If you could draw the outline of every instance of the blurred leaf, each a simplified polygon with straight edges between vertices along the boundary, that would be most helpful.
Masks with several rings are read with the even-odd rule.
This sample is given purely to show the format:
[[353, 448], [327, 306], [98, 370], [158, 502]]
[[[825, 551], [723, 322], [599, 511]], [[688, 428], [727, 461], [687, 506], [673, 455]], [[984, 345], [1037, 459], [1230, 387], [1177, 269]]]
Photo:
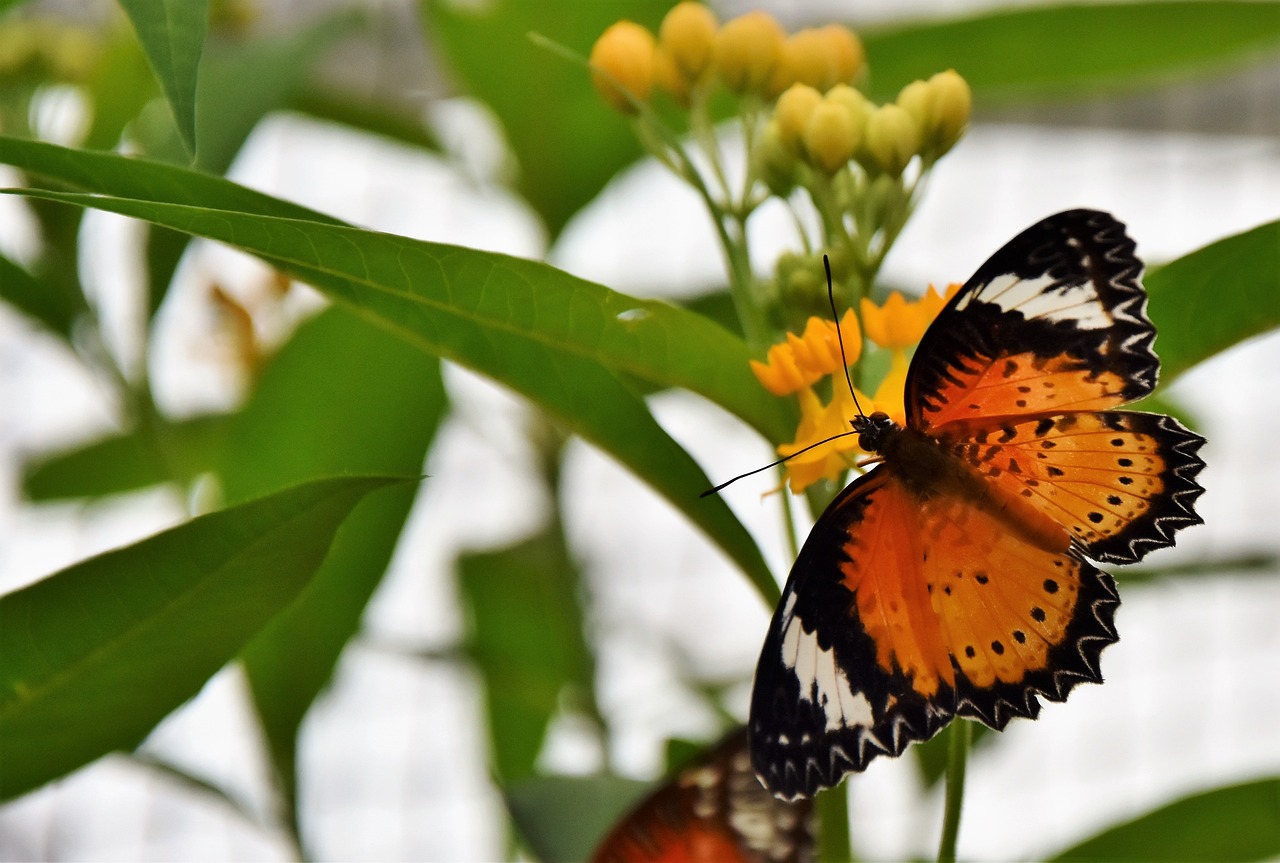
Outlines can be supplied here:
[[1115, 826], [1057, 855], [1054, 861], [1248, 861], [1273, 859], [1280, 855], [1280, 777], [1234, 785], [1185, 797], [1130, 821]]
[[197, 794], [217, 801], [244, 820], [248, 824], [260, 828], [266, 828], [249, 804], [208, 779], [203, 778], [176, 764], [145, 751], [135, 751], [124, 754], [128, 761]]
[[503, 791], [512, 818], [535, 856], [546, 863], [571, 863], [586, 860], [609, 828], [653, 786], [648, 783], [607, 776], [581, 777], [535, 777], [506, 786]]
[[1166, 383], [1194, 365], [1256, 335], [1280, 327], [1280, 221], [1275, 221], [1211, 244], [1154, 270], [1145, 280], [1150, 298], [1149, 313], [1160, 329], [1156, 347], [1162, 361], [1162, 378]]
[[65, 339], [69, 339], [73, 323], [78, 314], [86, 309], [83, 298], [79, 293], [67, 294], [59, 282], [43, 282], [0, 253], [0, 299]]
[[[339, 308], [331, 308], [303, 324], [267, 366], [249, 402], [233, 420], [219, 470], [228, 499], [234, 503], [280, 487], [324, 476], [359, 474], [418, 475], [446, 404], [438, 361]], [[243, 652], [245, 670], [289, 811], [296, 814], [296, 738], [302, 719], [331, 676], [342, 650], [356, 631], [365, 608], [387, 567], [417, 492], [412, 485], [379, 490], [358, 505], [338, 531], [328, 558], [297, 599], [257, 636]]]
[[223, 444], [230, 420], [224, 415], [209, 415], [174, 421], [155, 420], [145, 427], [90, 443], [71, 450], [38, 459], [26, 469], [23, 479], [23, 492], [32, 502], [76, 498], [97, 498], [170, 482], [184, 485], [213, 468], [216, 453]]
[[440, 150], [439, 141], [425, 122], [420, 107], [381, 101], [371, 101], [362, 95], [340, 92], [330, 86], [313, 86], [300, 88], [287, 103], [288, 109], [320, 120], [345, 126], [352, 129], [379, 135], [400, 143], [435, 152]]
[[[352, 12], [330, 16], [302, 30], [282, 37], [241, 43], [210, 41], [198, 91], [199, 111], [197, 129], [198, 167], [212, 174], [224, 174], [256, 125], [269, 113], [286, 107], [303, 87], [314, 65], [336, 42], [364, 19]], [[154, 314], [161, 304], [190, 237], [155, 226], [148, 237], [149, 314]], [[176, 155], [176, 145], [154, 137], [144, 143], [144, 149], [158, 156]], [[167, 126], [161, 130], [172, 134]]]
[[152, 68], [169, 102], [177, 127], [188, 153], [196, 155], [196, 97], [197, 75], [208, 27], [208, 0], [119, 0], [120, 5], [131, 20]]
[[568, 688], [576, 687], [581, 695], [593, 690], [593, 668], [578, 604], [582, 591], [580, 574], [566, 547], [557, 522], [547, 530], [526, 541], [502, 550], [464, 555], [459, 561], [461, 590], [470, 619], [472, 636], [467, 648], [484, 677], [494, 763], [501, 781], [510, 782], [530, 777], [548, 726]]
[[335, 530], [362, 497], [393, 482], [387, 478], [351, 477], [308, 484], [228, 510], [212, 513], [129, 546], [86, 560], [0, 599], [0, 765], [0, 799], [10, 799], [114, 750], [134, 748], [158, 721], [193, 695], [257, 631], [300, 592], [324, 558]]
[[575, 212], [595, 197], [612, 176], [642, 153], [628, 120], [610, 109], [593, 89], [587, 69], [532, 43], [529, 33], [540, 34], [586, 57], [597, 37], [613, 22], [623, 17], [655, 28], [671, 4], [670, 0], [613, 0], [607, 3], [582, 3], [577, 0], [493, 0], [481, 4], [452, 0], [420, 0], [427, 37], [439, 50], [462, 90], [485, 103], [499, 117], [520, 169], [516, 188], [540, 214], [553, 239]]
[[108, 210], [229, 243], [259, 256], [357, 309], [423, 350], [463, 363], [534, 400], [567, 428], [610, 453], [669, 500], [736, 562], [768, 600], [777, 600], [778, 589], [752, 538], [720, 498], [697, 497], [710, 483], [696, 463], [661, 428], [625, 380], [632, 376], [701, 393], [750, 421], [776, 428], [782, 415], [778, 401], [764, 397], [746, 367], [746, 345], [709, 321], [665, 303], [638, 300], [578, 279], [541, 263], [344, 227], [113, 197], [19, 190], [23, 194]]
[[977, 106], [1068, 98], [1170, 82], [1280, 51], [1280, 17], [1273, 2], [1203, 2], [1176, 0], [1170, 2], [1078, 4], [1003, 10], [955, 20], [913, 23], [885, 30], [862, 33], [871, 73], [869, 95], [877, 101], [892, 100], [903, 85], [947, 68], [957, 69], [972, 86]]
[[125, 27], [105, 35], [102, 39], [99, 58], [86, 83], [87, 95], [92, 107], [91, 124], [83, 144], [86, 149], [114, 149], [120, 142], [125, 128], [136, 119], [143, 107], [158, 96], [158, 84], [140, 44]]

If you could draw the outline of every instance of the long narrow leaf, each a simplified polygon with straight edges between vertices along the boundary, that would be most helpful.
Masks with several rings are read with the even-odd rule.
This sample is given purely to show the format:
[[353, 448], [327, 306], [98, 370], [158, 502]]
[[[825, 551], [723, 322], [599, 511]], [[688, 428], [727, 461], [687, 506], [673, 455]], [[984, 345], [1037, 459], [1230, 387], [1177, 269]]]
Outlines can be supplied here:
[[903, 85], [951, 66], [966, 77], [981, 105], [1073, 98], [1174, 80], [1280, 51], [1280, 17], [1274, 3], [1166, 0], [1162, 2], [1064, 4], [987, 12], [964, 19], [907, 24], [863, 34], [871, 71], [871, 95], [878, 100], [892, 99]]
[[[218, 467], [224, 490], [233, 502], [255, 496], [271, 489], [326, 475], [383, 473], [397, 475], [418, 475], [446, 404], [439, 362], [336, 306], [307, 321], [269, 364], [246, 407], [234, 418]], [[328, 558], [299, 598], [250, 643], [243, 655], [244, 666], [289, 811], [296, 811], [296, 738], [302, 720], [331, 675], [343, 649], [357, 629], [367, 603], [381, 581], [415, 497], [413, 486], [380, 490], [357, 507], [338, 532]]]
[[260, 628], [299, 594], [325, 557], [335, 530], [364, 495], [395, 482], [385, 478], [355, 477], [311, 483], [231, 509], [212, 513], [129, 546], [82, 562], [0, 599], [0, 799], [12, 798], [114, 750], [134, 748], [160, 719], [193, 695]]
[[1169, 380], [1190, 367], [1253, 336], [1280, 327], [1280, 221], [1267, 224], [1211, 244], [1155, 270], [1147, 277], [1151, 314], [1160, 324], [1157, 346], [1162, 362], [1162, 375]]
[[196, 154], [196, 91], [198, 70], [208, 28], [208, 0], [118, 0], [130, 19], [151, 65], [172, 109], [177, 127], [189, 153]]
[[564, 425], [620, 460], [688, 516], [741, 567], [769, 600], [778, 592], [755, 543], [721, 499], [697, 497], [710, 484], [700, 468], [657, 424], [643, 402], [625, 383], [625, 376], [643, 376], [729, 400], [759, 417], [753, 406], [771, 402], [757, 395], [745, 365], [746, 347], [721, 328], [668, 304], [636, 300], [575, 278], [540, 263], [339, 226], [93, 195], [22, 191], [41, 198], [108, 210], [235, 245], [299, 276], [423, 350], [463, 363], [531, 398]]
[[1215, 789], [1183, 798], [1130, 821], [1115, 826], [1051, 858], [1056, 861], [1183, 861], [1192, 860], [1237, 861], [1273, 860], [1280, 855], [1280, 778], [1268, 779]]

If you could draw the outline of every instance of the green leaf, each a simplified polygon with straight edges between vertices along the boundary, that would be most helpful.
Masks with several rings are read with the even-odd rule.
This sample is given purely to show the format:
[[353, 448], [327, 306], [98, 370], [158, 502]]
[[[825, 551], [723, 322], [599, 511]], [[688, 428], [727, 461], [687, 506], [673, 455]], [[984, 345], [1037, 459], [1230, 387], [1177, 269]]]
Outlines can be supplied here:
[[[227, 243], [258, 255], [354, 308], [421, 349], [462, 363], [533, 399], [563, 425], [613, 455], [683, 512], [731, 557], [770, 601], [778, 591], [753, 540], [721, 499], [697, 497], [710, 483], [696, 463], [661, 428], [626, 381], [631, 377], [702, 393], [761, 428], [784, 429], [782, 402], [763, 396], [747, 368], [748, 351], [741, 341], [703, 318], [668, 304], [626, 297], [536, 262], [338, 226], [110, 197], [23, 190], [22, 194], [114, 211]], [[0, 160], [7, 141], [0, 140]]]
[[592, 696], [594, 667], [585, 640], [578, 600], [582, 593], [581, 576], [568, 551], [557, 523], [528, 541], [496, 551], [466, 555], [460, 559], [460, 586], [472, 628], [468, 649], [484, 678], [494, 763], [500, 779], [508, 782], [530, 778], [548, 726], [565, 696], [577, 690], [579, 704]]
[[312, 483], [237, 507], [203, 516], [125, 548], [91, 558], [0, 599], [0, 765], [0, 799], [9, 799], [77, 768], [112, 750], [134, 748], [158, 721], [193, 695], [246, 641], [300, 592], [326, 555], [333, 534], [355, 504], [367, 494], [394, 481], [385, 478], [355, 477]]
[[591, 85], [588, 70], [532, 43], [528, 34], [538, 33], [587, 57], [595, 40], [608, 26], [623, 17], [655, 28], [671, 4], [670, 0], [613, 0], [607, 3], [582, 3], [577, 0], [493, 0], [481, 4], [420, 0], [424, 27], [463, 89], [497, 113], [519, 166], [517, 189], [541, 216], [553, 239], [579, 208], [595, 197], [616, 171], [640, 157], [642, 151], [627, 119], [608, 108]]
[[529, 779], [504, 787], [504, 795], [513, 820], [536, 858], [549, 863], [570, 863], [589, 859], [591, 853], [609, 828], [651, 788], [652, 784], [615, 777], [568, 777], [560, 776]]
[[1183, 798], [1130, 821], [1117, 825], [1057, 855], [1054, 861], [1187, 861], [1248, 861], [1273, 859], [1280, 855], [1280, 778], [1270, 778], [1243, 784], [1219, 788]]
[[1008, 103], [1070, 98], [1174, 81], [1280, 51], [1280, 19], [1274, 3], [1236, 2], [1174, 2], [1078, 4], [1004, 10], [956, 20], [927, 22], [862, 33], [871, 73], [869, 95], [879, 101], [893, 99], [902, 86], [950, 67], [959, 71], [971, 85], [979, 108]]
[[229, 421], [224, 415], [210, 415], [175, 421], [154, 420], [146, 427], [103, 439], [62, 453], [41, 458], [24, 470], [23, 492], [32, 502], [78, 498], [97, 498], [170, 482], [185, 485], [213, 467], [216, 453], [226, 438]]
[[51, 331], [69, 340], [73, 321], [86, 308], [81, 294], [62, 291], [60, 282], [40, 280], [4, 255], [0, 255], [0, 299], [47, 327]]
[[[439, 362], [342, 309], [332, 307], [304, 324], [267, 366], [249, 402], [232, 421], [227, 447], [221, 454], [219, 471], [227, 497], [234, 502], [283, 486], [323, 476], [350, 474], [418, 475], [446, 404]], [[252, 641], [242, 656], [253, 696], [289, 811], [296, 812], [296, 736], [304, 716], [329, 679], [343, 649], [357, 629], [367, 603], [383, 577], [415, 497], [416, 487], [401, 486], [376, 492], [359, 504], [337, 533], [329, 556], [300, 596]]]
[[1249, 338], [1280, 327], [1280, 224], [1278, 220], [1211, 244], [1151, 272], [1145, 280], [1150, 298], [1149, 313], [1160, 329], [1155, 347], [1162, 361], [1162, 377], [1168, 381], [1202, 361]]
[[179, 132], [188, 152], [194, 155], [196, 151], [196, 97], [197, 75], [208, 27], [208, 0], [118, 0], [134, 27], [151, 66], [168, 100]]

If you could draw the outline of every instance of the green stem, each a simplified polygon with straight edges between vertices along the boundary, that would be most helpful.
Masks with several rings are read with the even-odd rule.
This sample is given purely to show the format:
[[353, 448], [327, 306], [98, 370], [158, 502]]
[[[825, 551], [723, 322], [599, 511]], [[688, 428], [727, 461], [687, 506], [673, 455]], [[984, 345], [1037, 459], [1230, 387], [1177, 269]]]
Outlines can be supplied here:
[[820, 831], [818, 853], [818, 860], [822, 863], [848, 863], [853, 860], [850, 839], [848, 808], [848, 783], [843, 783], [819, 794], [815, 801], [819, 817]]
[[968, 751], [971, 738], [971, 726], [968, 720], [956, 719], [949, 731], [949, 742], [943, 827], [937, 860], [941, 863], [955, 863], [958, 834], [963, 801], [964, 786]]

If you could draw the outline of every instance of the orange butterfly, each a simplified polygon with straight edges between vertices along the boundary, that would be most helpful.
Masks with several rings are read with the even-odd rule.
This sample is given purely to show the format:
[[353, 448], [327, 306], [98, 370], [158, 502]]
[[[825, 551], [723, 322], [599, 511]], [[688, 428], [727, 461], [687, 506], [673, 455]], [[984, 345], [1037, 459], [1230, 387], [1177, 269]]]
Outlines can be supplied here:
[[1153, 391], [1159, 366], [1134, 244], [1118, 221], [1102, 211], [1073, 210], [1050, 217], [1021, 233], [983, 265], [938, 315], [922, 339], [907, 372], [905, 428], [878, 412], [851, 420], [861, 446], [880, 464], [848, 485], [819, 518], [797, 559], [771, 623], [757, 668], [749, 720], [751, 756], [763, 784], [784, 799], [811, 795], [883, 754], [897, 756], [910, 742], [928, 740], [957, 716], [976, 719], [999, 731], [1013, 717], [1037, 717], [1039, 696], [1061, 702], [1079, 681], [1101, 682], [1099, 652], [1119, 639], [1112, 622], [1119, 600], [1113, 580], [1089, 561], [1131, 563], [1174, 542], [1174, 532], [1202, 521], [1194, 510], [1203, 439], [1167, 416], [1114, 409]]
[[798, 863], [814, 859], [813, 808], [808, 800], [782, 801], [767, 792], [753, 772], [747, 748], [746, 728], [740, 728], [686, 767], [628, 814], [606, 837], [591, 858], [593, 863]]

